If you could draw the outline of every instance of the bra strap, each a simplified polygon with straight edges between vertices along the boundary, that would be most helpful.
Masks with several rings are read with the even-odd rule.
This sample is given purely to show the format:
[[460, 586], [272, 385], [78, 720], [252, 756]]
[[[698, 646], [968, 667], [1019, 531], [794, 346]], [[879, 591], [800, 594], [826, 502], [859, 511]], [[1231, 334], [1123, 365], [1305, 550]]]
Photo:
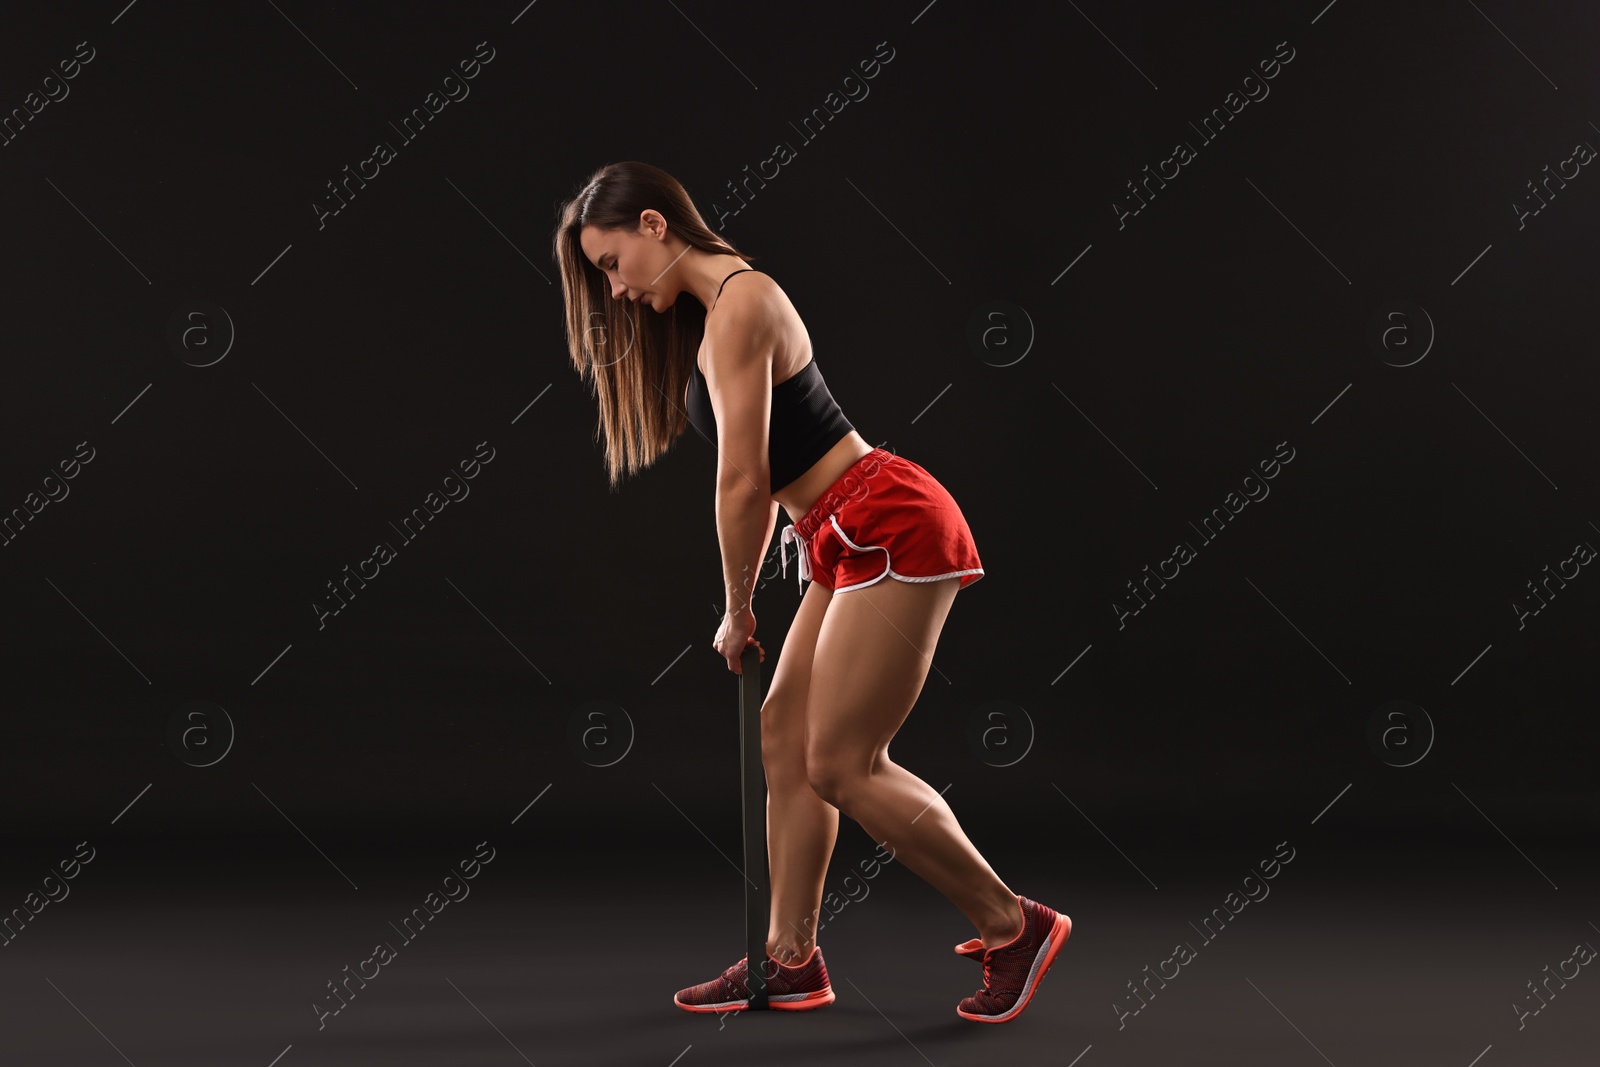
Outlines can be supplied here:
[[[742, 268], [731, 273], [723, 281], [713, 302], [713, 309], [715, 304], [720, 298], [721, 291], [729, 279], [738, 273], [747, 272], [757, 272], [755, 268]], [[708, 310], [707, 315], [711, 312]]]

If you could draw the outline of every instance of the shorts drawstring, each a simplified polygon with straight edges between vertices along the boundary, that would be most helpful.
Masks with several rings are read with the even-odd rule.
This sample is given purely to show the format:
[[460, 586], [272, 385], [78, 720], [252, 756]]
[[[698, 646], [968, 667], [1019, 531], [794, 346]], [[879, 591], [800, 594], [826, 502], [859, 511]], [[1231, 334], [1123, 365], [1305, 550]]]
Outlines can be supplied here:
[[794, 524], [790, 523], [783, 529], [780, 540], [780, 558], [783, 576], [786, 576], [787, 558], [787, 547], [792, 541], [797, 544], [797, 555], [799, 566], [797, 577], [797, 586], [803, 594], [803, 582], [811, 579], [811, 570], [807, 540], [798, 533]]

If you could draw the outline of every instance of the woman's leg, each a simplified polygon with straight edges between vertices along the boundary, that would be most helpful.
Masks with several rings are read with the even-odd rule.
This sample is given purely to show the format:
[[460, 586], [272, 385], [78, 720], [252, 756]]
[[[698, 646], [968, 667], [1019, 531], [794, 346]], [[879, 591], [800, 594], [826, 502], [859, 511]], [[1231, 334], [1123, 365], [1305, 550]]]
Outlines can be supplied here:
[[1016, 895], [1001, 881], [963, 832], [955, 816], [936, 789], [888, 759], [887, 748], [920, 694], [941, 629], [958, 591], [959, 578], [912, 584], [885, 577], [872, 585], [832, 595], [815, 646], [807, 720], [806, 760], [811, 784], [818, 795], [855, 820], [876, 840], [893, 850], [894, 857], [945, 895], [970, 919], [986, 945], [1004, 944], [1022, 929], [1023, 918]]
[[767, 784], [767, 832], [771, 893], [770, 922], [766, 949], [778, 962], [792, 966], [807, 960], [815, 943], [826, 871], [837, 837], [839, 810], [819, 797], [812, 788], [805, 763], [806, 718], [815, 643], [831, 594], [826, 588], [810, 582], [785, 640], [762, 711], [762, 751]]

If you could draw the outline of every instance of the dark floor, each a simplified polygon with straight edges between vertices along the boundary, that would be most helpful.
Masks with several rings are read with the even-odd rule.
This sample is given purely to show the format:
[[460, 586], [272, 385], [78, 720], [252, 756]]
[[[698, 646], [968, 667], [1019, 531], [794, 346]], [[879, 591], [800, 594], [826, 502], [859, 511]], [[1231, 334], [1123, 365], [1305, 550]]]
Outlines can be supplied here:
[[[409, 943], [391, 925], [438, 887], [471, 846], [366, 856], [340, 844], [319, 858], [303, 844], [228, 858], [202, 847], [105, 849], [0, 952], [0, 1060], [6, 1067], [356, 1065], [799, 1064], [1148, 1065], [1594, 1065], [1600, 1055], [1600, 978], [1564, 963], [1579, 945], [1600, 945], [1594, 851], [1493, 841], [1472, 852], [1436, 852], [1426, 839], [1358, 851], [1332, 846], [1310, 829], [1292, 842], [1296, 854], [1209, 942], [1196, 928], [1288, 834], [1239, 840], [1185, 854], [1144, 849], [1135, 857], [1076, 857], [995, 845], [984, 850], [1011, 887], [1073, 916], [1073, 936], [1024, 1015], [1006, 1025], [974, 1024], [955, 1015], [956, 1001], [982, 984], [980, 968], [951, 949], [974, 933], [957, 910], [908, 870], [890, 863], [827, 923], [820, 936], [838, 1000], [817, 1012], [692, 1015], [673, 1006], [674, 990], [713, 977], [742, 954], [741, 877], [714, 849], [660, 860], [597, 846], [535, 852], [506, 847]], [[313, 1007], [346, 965], [354, 969], [382, 939], [398, 952], [321, 1030]], [[1194, 955], [1138, 1012], [1119, 1019], [1118, 1005], [1137, 1006], [1128, 985], [1162, 963], [1182, 941]], [[871, 855], [871, 842], [854, 826], [841, 832], [829, 889]], [[1519, 1022], [1515, 1004], [1537, 1006], [1527, 983], [1545, 978], [1556, 995]]]

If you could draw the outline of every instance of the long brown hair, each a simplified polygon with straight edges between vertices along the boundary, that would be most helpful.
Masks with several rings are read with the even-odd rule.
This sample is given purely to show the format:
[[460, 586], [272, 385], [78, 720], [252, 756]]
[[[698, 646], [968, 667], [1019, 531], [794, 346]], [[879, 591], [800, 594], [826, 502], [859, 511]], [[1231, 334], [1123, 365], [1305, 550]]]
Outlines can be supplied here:
[[662, 314], [611, 296], [608, 279], [585, 257], [578, 237], [585, 226], [636, 231], [642, 210], [654, 209], [662, 215], [671, 233], [703, 252], [753, 259], [710, 230], [682, 185], [666, 171], [642, 162], [626, 161], [603, 165], [590, 176], [579, 191], [560, 207], [552, 245], [562, 281], [567, 345], [573, 366], [590, 383], [600, 408], [595, 440], [603, 439], [611, 489], [615, 490], [624, 478], [652, 465], [690, 425], [681, 401], [704, 332], [705, 310], [686, 310], [681, 299]]

